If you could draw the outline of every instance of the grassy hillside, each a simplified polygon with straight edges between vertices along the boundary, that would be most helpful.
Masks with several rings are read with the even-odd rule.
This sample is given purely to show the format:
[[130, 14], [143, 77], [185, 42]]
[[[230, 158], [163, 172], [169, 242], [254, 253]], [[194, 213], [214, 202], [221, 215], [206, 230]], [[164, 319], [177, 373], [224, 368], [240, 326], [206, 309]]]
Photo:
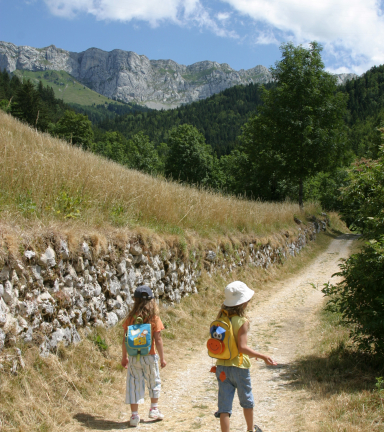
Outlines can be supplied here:
[[[236, 234], [241, 235], [249, 233], [264, 234], [296, 226], [293, 220], [295, 213], [299, 212], [298, 205], [290, 202], [278, 203], [248, 201], [182, 185], [127, 169], [122, 166], [31, 129], [5, 113], [0, 112], [0, 209], [2, 219], [37, 220], [48, 222], [55, 220], [78, 221], [89, 226], [146, 226], [158, 232], [182, 233], [190, 230], [203, 236]], [[322, 210], [316, 204], [306, 204], [306, 210], [312, 215]]]
[[[108, 104], [112, 102], [111, 99], [101, 95], [85, 86], [78, 81], [65, 71], [45, 71], [37, 72], [22, 70], [16, 70], [15, 73], [20, 77], [28, 78], [37, 85], [40, 80], [44, 86], [48, 85], [53, 88], [56, 97], [63, 99], [63, 102], [89, 106], [95, 104]], [[115, 101], [114, 103], [118, 105], [124, 105], [123, 103]]]

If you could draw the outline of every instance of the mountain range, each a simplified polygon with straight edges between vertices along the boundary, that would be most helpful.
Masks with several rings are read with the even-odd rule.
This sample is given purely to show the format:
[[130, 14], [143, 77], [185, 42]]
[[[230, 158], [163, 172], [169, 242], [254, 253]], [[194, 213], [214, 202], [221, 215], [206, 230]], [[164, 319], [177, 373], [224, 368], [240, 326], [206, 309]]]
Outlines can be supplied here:
[[[172, 60], [150, 60], [144, 55], [140, 55], [131, 51], [115, 50], [108, 52], [95, 48], [91, 48], [79, 53], [63, 50], [52, 45], [44, 48], [35, 48], [28, 46], [17, 46], [11, 43], [0, 41], [0, 68], [12, 73], [16, 70], [43, 71], [65, 71], [85, 86], [111, 99], [126, 102], [134, 102], [155, 109], [169, 109], [181, 105], [204, 99], [233, 86], [254, 83], [269, 83], [272, 79], [271, 73], [266, 67], [259, 65], [247, 70], [242, 69], [238, 71], [234, 70], [226, 62], [221, 64], [213, 61], [201, 61], [188, 66], [181, 65]], [[338, 74], [338, 83], [342, 84], [358, 76], [353, 74]]]

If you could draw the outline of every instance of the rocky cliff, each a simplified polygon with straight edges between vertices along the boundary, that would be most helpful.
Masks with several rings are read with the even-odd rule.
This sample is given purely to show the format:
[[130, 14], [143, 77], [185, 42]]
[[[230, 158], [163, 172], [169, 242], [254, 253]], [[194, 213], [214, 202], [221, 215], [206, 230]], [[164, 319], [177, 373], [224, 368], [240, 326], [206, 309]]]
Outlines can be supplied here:
[[[236, 71], [227, 64], [208, 61], [199, 62], [188, 66], [181, 65], [171, 60], [150, 60], [145, 56], [130, 51], [116, 50], [106, 52], [96, 48], [92, 48], [80, 53], [70, 52], [57, 48], [53, 45], [40, 49], [27, 46], [17, 46], [11, 43], [0, 42], [0, 68], [12, 72], [17, 69], [22, 70], [40, 71], [51, 70], [63, 70], [91, 89], [107, 97], [124, 101], [140, 103], [156, 109], [169, 108], [206, 98], [214, 94], [236, 85], [254, 83], [268, 83], [271, 79], [271, 74], [265, 66], [257, 66], [251, 69]], [[343, 76], [339, 80], [340, 84], [351, 77]]]

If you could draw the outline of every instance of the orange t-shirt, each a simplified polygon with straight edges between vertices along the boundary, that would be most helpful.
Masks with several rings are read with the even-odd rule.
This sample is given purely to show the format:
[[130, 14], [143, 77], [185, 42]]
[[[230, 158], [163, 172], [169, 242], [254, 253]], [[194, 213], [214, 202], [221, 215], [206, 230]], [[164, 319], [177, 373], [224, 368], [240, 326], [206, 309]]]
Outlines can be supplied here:
[[[152, 355], [156, 354], [155, 347], [155, 343], [153, 343], [153, 337], [155, 332], [159, 332], [163, 330], [165, 328], [160, 318], [161, 317], [155, 316], [151, 323], [152, 338], [152, 342], [151, 349], [148, 355]], [[132, 317], [127, 317], [124, 321], [122, 325], [126, 333], [128, 326], [134, 324], [134, 318]]]

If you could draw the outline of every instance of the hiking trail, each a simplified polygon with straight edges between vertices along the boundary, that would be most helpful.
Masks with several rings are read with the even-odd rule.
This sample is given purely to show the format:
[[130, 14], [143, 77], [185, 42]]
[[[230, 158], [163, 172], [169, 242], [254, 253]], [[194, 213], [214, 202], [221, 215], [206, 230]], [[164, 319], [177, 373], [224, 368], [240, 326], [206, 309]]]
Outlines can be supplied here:
[[[264, 432], [306, 432], [305, 418], [312, 396], [308, 390], [294, 388], [295, 374], [294, 363], [297, 358], [310, 351], [313, 342], [310, 338], [318, 321], [317, 311], [324, 305], [324, 299], [321, 290], [323, 284], [329, 281], [336, 282], [332, 275], [339, 270], [339, 259], [348, 257], [350, 248], [357, 236], [349, 235], [342, 235], [332, 241], [326, 251], [322, 253], [311, 263], [295, 275], [276, 283], [273, 290], [259, 291], [251, 303], [247, 313], [251, 323], [249, 337], [249, 345], [262, 353], [272, 356], [278, 363], [277, 367], [266, 366], [263, 361], [252, 360], [251, 372], [253, 392], [255, 400], [254, 421]], [[160, 422], [152, 422], [148, 420], [149, 399], [147, 393], [145, 404], [140, 406], [141, 423], [137, 430], [167, 432], [179, 431], [183, 432], [199, 430], [206, 432], [220, 432], [219, 420], [212, 415], [217, 410], [217, 383], [215, 374], [209, 372], [214, 362], [208, 357], [206, 347], [202, 345], [191, 349], [174, 361], [161, 371], [162, 383], [162, 393], [158, 404], [166, 419]], [[112, 401], [107, 417], [88, 414], [76, 414], [71, 429], [75, 431], [104, 430], [114, 431], [129, 428], [130, 407], [124, 404], [125, 377], [121, 384], [121, 392]], [[245, 432], [246, 425], [236, 393], [231, 420], [231, 431]], [[171, 355], [166, 352], [166, 360]]]

